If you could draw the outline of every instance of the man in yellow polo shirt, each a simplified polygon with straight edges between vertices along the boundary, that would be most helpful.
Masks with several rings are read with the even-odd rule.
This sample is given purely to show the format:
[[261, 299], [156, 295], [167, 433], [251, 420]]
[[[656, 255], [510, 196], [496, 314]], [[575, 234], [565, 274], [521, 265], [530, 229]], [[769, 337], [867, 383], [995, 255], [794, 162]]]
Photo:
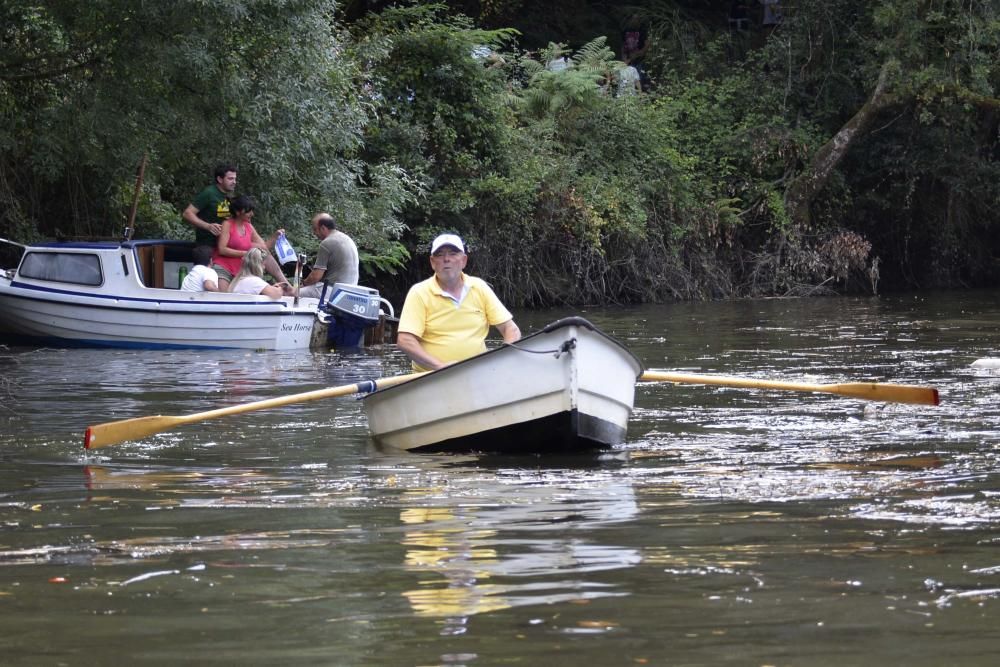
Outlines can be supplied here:
[[455, 234], [442, 234], [432, 241], [430, 263], [435, 275], [409, 289], [399, 320], [397, 345], [411, 358], [414, 369], [420, 371], [437, 369], [486, 351], [485, 340], [490, 326], [495, 326], [508, 344], [520, 339], [521, 333], [512, 316], [486, 282], [463, 272], [468, 260], [462, 239]]

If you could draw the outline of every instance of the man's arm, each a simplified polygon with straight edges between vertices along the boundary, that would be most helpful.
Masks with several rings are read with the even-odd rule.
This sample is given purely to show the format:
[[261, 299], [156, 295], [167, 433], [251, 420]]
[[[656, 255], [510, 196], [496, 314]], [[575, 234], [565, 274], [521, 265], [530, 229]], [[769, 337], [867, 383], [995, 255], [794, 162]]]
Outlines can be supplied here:
[[216, 271], [210, 267], [209, 267], [204, 271], [206, 275], [202, 282], [202, 290], [208, 292], [220, 292], [218, 275]]
[[319, 246], [311, 271], [305, 278], [302, 283], [303, 286], [308, 286], [320, 282], [326, 274], [328, 265], [332, 259], [329, 247], [325, 240]]
[[397, 346], [407, 354], [413, 362], [422, 367], [431, 370], [435, 370], [448, 365], [426, 352], [421, 343], [419, 338], [413, 334], [405, 332], [399, 332], [397, 336]]
[[516, 324], [513, 319], [512, 319], [495, 326], [503, 337], [505, 343], [513, 343], [521, 339], [521, 333], [519, 328]]
[[215, 236], [219, 236], [221, 232], [222, 228], [221, 224], [215, 223], [209, 223], [198, 217], [198, 210], [193, 203], [189, 205], [182, 214], [182, 218], [187, 222], [193, 226], [208, 231]]
[[314, 269], [301, 281], [301, 286], [307, 286], [312, 285], [318, 282], [322, 279], [325, 274], [325, 269]]

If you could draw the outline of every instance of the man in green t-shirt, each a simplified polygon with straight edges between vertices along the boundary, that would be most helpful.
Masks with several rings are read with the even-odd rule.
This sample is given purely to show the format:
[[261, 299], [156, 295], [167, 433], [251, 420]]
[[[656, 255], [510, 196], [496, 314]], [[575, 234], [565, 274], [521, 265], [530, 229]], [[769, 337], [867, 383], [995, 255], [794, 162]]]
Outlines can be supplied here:
[[[237, 168], [230, 164], [219, 164], [214, 171], [215, 183], [202, 190], [182, 213], [183, 219], [195, 227], [195, 246], [209, 246], [214, 252], [218, 244], [218, 238], [222, 231], [222, 223], [230, 217], [230, 203], [235, 191], [237, 180]], [[264, 259], [264, 268], [274, 279], [275, 283], [288, 283], [274, 256], [267, 252]]]
[[215, 182], [200, 192], [182, 214], [184, 220], [195, 227], [195, 237], [196, 245], [205, 245], [215, 248], [224, 221], [230, 217], [230, 198], [234, 194], [237, 180], [237, 168], [229, 164], [219, 164], [214, 171]]

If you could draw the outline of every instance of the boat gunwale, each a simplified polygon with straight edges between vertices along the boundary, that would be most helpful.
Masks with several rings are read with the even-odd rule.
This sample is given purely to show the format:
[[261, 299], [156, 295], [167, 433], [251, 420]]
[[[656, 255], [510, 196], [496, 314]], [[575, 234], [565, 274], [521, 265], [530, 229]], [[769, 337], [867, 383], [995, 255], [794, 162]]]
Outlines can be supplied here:
[[194, 241], [178, 239], [140, 239], [125, 241], [102, 240], [92, 241], [61, 241], [55, 240], [38, 242], [29, 244], [23, 244], [5, 239], [0, 240], [27, 249], [45, 249], [56, 250], [63, 249], [86, 250], [99, 250], [134, 249], [140, 247], [160, 245], [174, 247], [188, 247], [193, 249], [196, 245]]
[[429, 380], [439, 374], [448, 372], [471, 364], [478, 363], [487, 356], [503, 352], [509, 349], [517, 349], [520, 342], [546, 334], [552, 333], [560, 329], [572, 326], [583, 327], [598, 335], [618, 347], [633, 360], [638, 368], [636, 379], [637, 383], [644, 372], [644, 364], [623, 344], [615, 338], [605, 333], [586, 319], [578, 316], [570, 316], [555, 321], [547, 325], [538, 331], [532, 333], [513, 344], [505, 342], [500, 346], [433, 371], [427, 372], [410, 380], [368, 393], [361, 397], [362, 402], [373, 396], [380, 395], [406, 387], [412, 389], [412, 384]]

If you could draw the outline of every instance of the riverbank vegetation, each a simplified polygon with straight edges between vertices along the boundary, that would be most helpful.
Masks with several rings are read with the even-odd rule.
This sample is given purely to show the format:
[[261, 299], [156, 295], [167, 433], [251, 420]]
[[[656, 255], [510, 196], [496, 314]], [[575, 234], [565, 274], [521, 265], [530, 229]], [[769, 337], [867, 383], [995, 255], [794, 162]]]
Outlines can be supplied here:
[[[316, 210], [331, 210], [362, 248], [368, 283], [398, 301], [406, 286], [427, 274], [426, 242], [441, 230], [459, 232], [470, 243], [470, 271], [491, 281], [510, 306], [611, 303], [997, 285], [1000, 185], [1000, 25], [993, 0], [899, 0], [802, 2], [783, 7], [781, 23], [765, 27], [753, 2], [746, 21], [731, 21], [733, 2], [651, 0], [616, 9], [583, 0], [416, 3], [250, 0], [135, 3], [128, 0], [0, 2], [0, 236], [24, 242], [40, 238], [120, 237], [141, 158], [147, 155], [135, 236], [193, 237], [179, 215], [221, 160], [239, 164], [239, 191], [257, 198], [259, 228], [285, 227], [299, 250], [314, 249], [307, 221]], [[617, 95], [622, 28], [638, 26], [646, 40], [643, 93]]]

